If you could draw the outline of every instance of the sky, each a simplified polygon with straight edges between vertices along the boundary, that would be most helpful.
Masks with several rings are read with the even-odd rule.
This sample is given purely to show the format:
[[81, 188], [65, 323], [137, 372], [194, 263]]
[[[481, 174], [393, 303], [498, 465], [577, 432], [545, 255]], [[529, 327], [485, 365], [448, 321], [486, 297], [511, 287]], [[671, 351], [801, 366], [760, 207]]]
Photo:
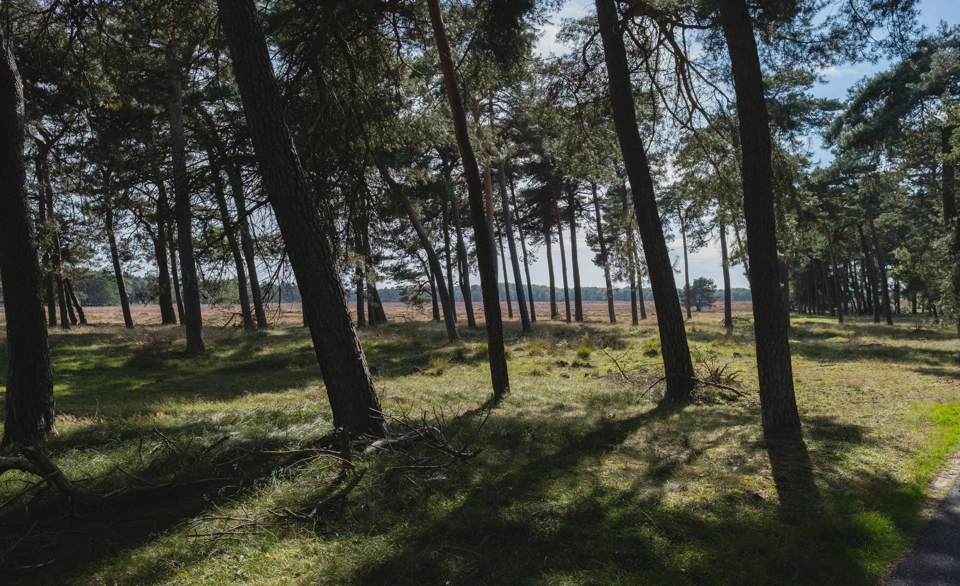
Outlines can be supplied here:
[[[842, 64], [823, 71], [824, 81], [813, 89], [812, 93], [818, 97], [844, 100], [848, 94], [848, 90], [860, 80], [889, 68], [890, 62], [880, 62], [876, 64], [868, 63]], [[536, 50], [544, 56], [554, 53], [558, 54], [568, 50], [555, 39], [562, 18], [574, 18], [593, 12], [594, 3], [590, 0], [568, 0], [560, 11], [551, 18], [551, 23], [545, 26]], [[920, 0], [920, 22], [930, 30], [935, 30], [942, 20], [953, 26], [960, 21], [960, 2], [956, 0]], [[711, 278], [720, 286], [722, 282], [722, 268], [718, 243], [713, 240], [708, 247], [690, 255], [690, 266], [691, 280], [701, 276]], [[604, 286], [603, 270], [591, 263], [594, 253], [585, 243], [586, 229], [586, 221], [578, 234], [578, 253], [580, 264], [582, 286]], [[548, 284], [548, 270], [544, 251], [540, 249], [531, 253], [538, 258], [531, 265], [531, 280], [536, 284]], [[818, 138], [812, 137], [810, 146], [814, 161], [827, 165], [831, 158], [829, 152], [823, 149]], [[731, 267], [731, 287], [749, 287], [741, 266]], [[678, 236], [671, 247], [670, 255], [676, 266], [682, 268], [682, 250], [677, 247], [680, 240]], [[678, 287], [683, 281], [683, 274], [679, 272], [676, 276]], [[554, 258], [556, 267], [559, 272], [559, 258]]]

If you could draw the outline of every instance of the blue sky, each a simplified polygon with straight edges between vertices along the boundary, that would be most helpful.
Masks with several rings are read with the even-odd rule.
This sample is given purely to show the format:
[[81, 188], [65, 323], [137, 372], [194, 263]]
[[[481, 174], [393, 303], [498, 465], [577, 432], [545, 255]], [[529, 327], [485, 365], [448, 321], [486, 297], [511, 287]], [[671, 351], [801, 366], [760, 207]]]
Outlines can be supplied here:
[[[851, 87], [866, 76], [870, 76], [889, 67], [889, 62], [844, 64], [823, 71], [824, 81], [812, 90], [816, 96], [844, 100]], [[544, 55], [565, 52], [566, 48], [555, 40], [559, 24], [564, 17], [577, 17], [594, 11], [594, 3], [590, 0], [569, 0], [552, 19], [552, 24], [546, 26], [538, 45], [538, 51]], [[956, 0], [920, 0], [920, 22], [931, 30], [935, 30], [941, 21], [954, 25], [960, 22], [960, 2]], [[714, 279], [719, 285], [722, 281], [720, 254], [717, 242], [712, 242], [708, 247], [690, 256], [691, 281], [697, 277], [704, 276]], [[582, 284], [586, 286], [603, 286], [603, 271], [591, 263], [593, 253], [584, 242], [585, 230], [581, 228], [578, 246]], [[548, 284], [548, 271], [543, 250], [534, 252], [538, 260], [531, 265], [531, 279], [535, 284]], [[813, 160], [829, 164], [830, 154], [822, 148], [818, 137], [811, 137], [810, 147], [814, 154]], [[733, 267], [731, 274], [732, 287], [748, 287], [747, 281], [740, 267]], [[676, 266], [682, 267], [682, 251], [674, 247], [671, 251], [671, 258], [679, 261]], [[683, 274], [677, 274], [677, 283], [682, 283]], [[559, 259], [554, 259], [559, 271]]]

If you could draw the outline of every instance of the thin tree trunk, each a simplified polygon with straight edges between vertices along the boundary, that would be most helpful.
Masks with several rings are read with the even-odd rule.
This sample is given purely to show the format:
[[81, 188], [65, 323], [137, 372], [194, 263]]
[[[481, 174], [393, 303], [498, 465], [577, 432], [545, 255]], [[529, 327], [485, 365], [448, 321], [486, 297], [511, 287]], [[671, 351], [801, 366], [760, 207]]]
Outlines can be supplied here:
[[441, 314], [440, 307], [438, 300], [436, 281], [436, 274], [431, 270], [429, 266], [424, 266], [424, 271], [427, 276], [431, 291], [432, 321], [437, 322], [441, 321]]
[[176, 303], [178, 320], [181, 325], [184, 325], [184, 308], [182, 299], [177, 257], [176, 248], [173, 239], [173, 232], [170, 231], [171, 241], [169, 244], [170, 266]]
[[778, 255], [778, 274], [779, 272], [781, 299], [782, 309], [788, 328], [790, 327], [790, 282], [789, 275], [790, 257], [788, 252], [784, 251], [782, 256]]
[[729, 330], [733, 328], [732, 315], [732, 295], [729, 266], [729, 261], [726, 237], [726, 225], [720, 221], [719, 226], [721, 253], [724, 295], [724, 327]]
[[201, 302], [198, 277], [196, 268], [192, 235], [192, 223], [191, 198], [186, 163], [186, 148], [180, 79], [181, 69], [175, 39], [167, 42], [166, 51], [168, 103], [170, 123], [170, 137], [174, 179], [175, 212], [177, 227], [177, 236], [186, 331], [186, 355], [202, 354], [205, 349], [202, 326]]
[[550, 319], [552, 320], [559, 317], [559, 312], [556, 293], [556, 284], [552, 251], [552, 237], [550, 223], [545, 217], [543, 222], [544, 232], [544, 238], [546, 250], [547, 263], [550, 294]]
[[120, 300], [125, 326], [130, 329], [134, 328], [134, 323], [132, 317], [124, 281], [114, 226], [114, 211], [110, 191], [112, 189], [109, 185], [110, 180], [108, 177], [104, 195], [105, 227], [108, 238], [109, 248]]
[[943, 210], [945, 225], [950, 226], [957, 217], [957, 206], [955, 196], [955, 168], [949, 157], [952, 153], [953, 149], [951, 142], [951, 138], [957, 126], [953, 125], [948, 125], [941, 128], [941, 151], [944, 156], [944, 161], [942, 169], [942, 188]]
[[840, 284], [840, 272], [835, 259], [835, 252], [833, 238], [833, 234], [829, 227], [824, 226], [824, 230], [827, 236], [828, 246], [830, 257], [830, 262], [834, 277], [834, 287], [837, 297], [837, 314], [839, 323], [844, 323], [845, 303], [844, 294]]
[[865, 257], [865, 267], [866, 277], [869, 283], [871, 294], [871, 302], [873, 313], [874, 323], [880, 323], [881, 312], [879, 287], [877, 275], [873, 260], [873, 254], [869, 240], [864, 234], [861, 226], [858, 225], [858, 230], [861, 240]]
[[451, 198], [451, 207], [456, 231], [459, 281], [468, 321], [468, 327], [475, 330], [477, 326], [475, 319], [470, 281], [469, 259], [465, 243], [455, 193]]
[[893, 325], [890, 300], [889, 284], [887, 276], [886, 263], [884, 252], [875, 226], [872, 212], [868, 206], [867, 211], [867, 218], [876, 255], [877, 263], [879, 267], [879, 274], [882, 296], [882, 311], [886, 318], [887, 325]]
[[217, 159], [213, 149], [208, 149], [208, 158], [212, 175], [213, 173], [214, 192], [228, 245], [233, 257], [236, 271], [241, 315], [243, 326], [246, 331], [254, 331], [256, 328], [251, 310], [250, 301], [248, 294], [244, 261], [231, 218], [225, 195], [223, 182], [219, 166], [215, 163]]
[[[535, 306], [529, 267], [529, 258], [525, 240], [525, 235], [523, 230], [522, 223], [516, 205], [516, 200], [514, 196], [514, 205], [513, 209], [518, 231], [518, 235], [521, 245], [521, 251], [523, 255], [523, 263], [526, 280], [527, 291], [529, 300], [530, 318], [531, 323], [536, 322]], [[511, 181], [511, 192], [513, 192], [513, 184]]]
[[566, 314], [566, 322], [571, 323], [571, 309], [569, 295], [570, 291], [568, 281], [565, 247], [563, 237], [563, 226], [556, 196], [554, 191], [553, 200], [553, 207], [557, 225], [558, 235], [558, 241], [560, 250], [564, 299]]
[[616, 131], [632, 191], [637, 220], [654, 296], [665, 371], [666, 391], [663, 401], [678, 404], [690, 401], [695, 375], [685, 332], [683, 316], [676, 290], [673, 272], [658, 210], [651, 173], [645, 150], [639, 133], [622, 29], [619, 24], [616, 3], [612, 0], [596, 0], [597, 12], [607, 68], [611, 102]]
[[70, 325], [74, 326], [78, 325], [78, 321], [74, 309], [68, 290], [66, 283], [68, 279], [64, 278], [60, 280], [60, 285], [63, 290], [63, 295], [65, 299], [67, 312], [68, 313]]
[[686, 235], [686, 228], [682, 210], [678, 202], [677, 207], [677, 212], [679, 221], [682, 240], [682, 246], [684, 261], [685, 295], [685, 306], [687, 319], [692, 319], [691, 306], [691, 290], [689, 274], [689, 270], [688, 251]]
[[639, 326], [638, 307], [637, 290], [636, 271], [631, 261], [631, 265], [629, 271], [630, 295], [631, 305], [631, 322], [634, 327]]
[[571, 247], [571, 258], [574, 286], [575, 309], [574, 314], [576, 323], [584, 322], [581, 282], [579, 269], [577, 243], [576, 226], [577, 217], [576, 212], [576, 205], [575, 192], [571, 189], [570, 195], [569, 208], [570, 217], [569, 224]]
[[421, 246], [426, 254], [429, 266], [428, 274], [432, 274], [431, 283], [433, 289], [434, 319], [439, 322], [437, 303], [437, 293], [442, 306], [448, 339], [452, 343], [459, 339], [454, 313], [452, 307], [452, 296], [444, 284], [443, 273], [443, 268], [416, 210], [404, 191], [403, 187], [394, 181], [386, 167], [378, 164], [378, 170], [394, 194], [401, 203], [409, 218], [419, 239]]
[[455, 294], [452, 265], [453, 264], [450, 231], [450, 223], [447, 208], [447, 200], [441, 201], [442, 211], [442, 225], [444, 244], [444, 250], [445, 266], [447, 282], [447, 290], [450, 302], [449, 307], [454, 322], [458, 321], [457, 320]]
[[474, 228], [478, 266], [481, 283], [488, 341], [488, 356], [490, 364], [494, 401], [500, 401], [509, 390], [509, 379], [503, 333], [496, 269], [496, 247], [492, 224], [485, 213], [483, 203], [483, 189], [476, 157], [470, 139], [464, 106], [453, 60], [442, 17], [439, 0], [428, 0], [428, 7], [447, 95], [451, 111], [455, 133], [463, 167], [463, 173], [468, 189], [468, 197]]
[[819, 260], [819, 262], [821, 269], [824, 294], [825, 310], [826, 309], [825, 313], [828, 313], [832, 316], [836, 316], [833, 301], [833, 293], [831, 292], [830, 285], [831, 285], [828, 272], [827, 265], [823, 260]]
[[603, 234], [602, 220], [596, 183], [591, 183], [592, 192], [595, 215], [600, 253], [600, 261], [604, 271], [606, 294], [608, 309], [608, 314], [610, 323], [617, 323], [613, 296], [613, 290], [610, 271], [609, 260], [606, 244]]
[[155, 179], [158, 190], [157, 207], [156, 211], [157, 237], [155, 244], [155, 255], [158, 267], [158, 278], [159, 300], [161, 315], [161, 321], [162, 325], [177, 325], [177, 316], [174, 309], [167, 252], [167, 223], [169, 219], [169, 206], [166, 188], [162, 179], [157, 171]]
[[2, 281], [6, 323], [7, 376], [5, 382], [5, 418], [2, 444], [39, 444], [47, 433], [55, 433], [53, 382], [41, 294], [41, 274], [35, 233], [28, 200], [24, 154], [25, 126], [25, 112], [22, 82], [5, 33], [0, 29], [0, 50], [3, 54], [0, 70], [0, 169], [0, 246], [0, 277]]
[[249, 281], [256, 322], [258, 329], [266, 329], [268, 324], [261, 291], [256, 263], [256, 259], [252, 235], [250, 230], [243, 187], [242, 172], [240, 166], [235, 164], [227, 167], [231, 188], [231, 193], [237, 213], [237, 225], [239, 230], [241, 246], [246, 264], [248, 281]]
[[55, 287], [57, 307], [59, 308], [60, 322], [60, 329], [69, 329], [71, 324], [67, 302], [67, 298], [63, 281], [63, 258], [59, 226], [54, 210], [53, 201], [53, 191], [48, 158], [50, 146], [43, 144], [37, 157], [38, 165], [37, 173], [40, 184], [42, 201], [41, 206], [45, 205], [50, 228], [49, 233], [52, 245], [52, 253], [50, 257], [52, 277], [52, 282]]
[[[49, 251], [44, 250], [42, 258], [41, 273], [43, 286], [44, 302], [47, 312], [47, 323], [49, 327], [56, 327], [57, 323], [56, 305], [53, 284], [53, 275], [50, 267], [51, 261]], [[47, 230], [46, 217], [46, 203], [44, 198], [41, 194], [38, 198], [38, 226], [43, 233]], [[35, 164], [39, 167], [41, 164], [38, 160]], [[38, 239], [42, 241], [42, 237]]]
[[64, 279], [68, 294], [71, 302], [75, 310], [81, 325], [87, 325], [87, 321], [82, 307], [76, 295], [70, 279]]
[[354, 282], [356, 294], [357, 324], [357, 328], [366, 327], [367, 323], [366, 317], [365, 306], [366, 302], [364, 292], [365, 270], [364, 256], [362, 253], [362, 240], [359, 229], [355, 229], [354, 242], [354, 250], [356, 257]]
[[233, 69], [266, 191], [284, 241], [303, 301], [303, 306], [334, 418], [334, 425], [354, 433], [377, 437], [389, 435], [365, 359], [349, 311], [333, 251], [283, 116], [282, 100], [254, 0], [218, 0], [220, 21], [229, 45]]
[[499, 245], [500, 257], [502, 264], [504, 279], [504, 288], [503, 290], [507, 305], [508, 313], [508, 318], [512, 319], [513, 317], [512, 303], [510, 295], [509, 280], [507, 276], [506, 259], [506, 252], [503, 246], [502, 230], [498, 227], [497, 234]]
[[[523, 332], [528, 333], [532, 331], [524, 293], [522, 277], [513, 227], [513, 222], [505, 174], [505, 162], [501, 160], [498, 166], [498, 178], [501, 195], [501, 200], [503, 223], [503, 227], [506, 232], [508, 247], [510, 254], [517, 300], [518, 311], [520, 316]], [[505, 271], [504, 282], [509, 300], [509, 279]]]

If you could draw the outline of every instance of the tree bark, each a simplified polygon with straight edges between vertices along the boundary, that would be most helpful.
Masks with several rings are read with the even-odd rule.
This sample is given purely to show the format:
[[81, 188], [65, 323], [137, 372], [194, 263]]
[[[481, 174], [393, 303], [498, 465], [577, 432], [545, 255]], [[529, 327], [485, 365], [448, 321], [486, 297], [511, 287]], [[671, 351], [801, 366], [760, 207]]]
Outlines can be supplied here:
[[836, 316], [833, 300], [834, 295], [831, 291], [830, 286], [831, 285], [827, 265], [822, 259], [818, 262], [820, 263], [823, 283], [824, 295], [824, 299], [826, 307], [826, 313], [828, 313], [832, 316]]
[[691, 309], [691, 291], [689, 275], [688, 249], [687, 245], [685, 220], [681, 206], [677, 202], [677, 211], [682, 241], [682, 247], [684, 262], [685, 292], [685, 308], [688, 320], [692, 318]]
[[576, 226], [577, 221], [576, 206], [576, 196], [575, 191], [571, 188], [569, 199], [569, 214], [570, 212], [569, 224], [571, 247], [571, 261], [574, 285], [574, 293], [575, 307], [574, 315], [576, 323], [580, 323], [584, 322], [581, 282], [579, 269], [577, 243]]
[[833, 236], [832, 232], [828, 226], [824, 225], [824, 231], [827, 237], [831, 268], [832, 268], [834, 276], [834, 289], [838, 298], [837, 301], [837, 306], [838, 323], [844, 323], [845, 304], [844, 293], [841, 287], [840, 274], [839, 268], [836, 263]]
[[[526, 303], [522, 277], [513, 227], [513, 220], [510, 205], [505, 174], [505, 162], [501, 160], [498, 166], [498, 178], [501, 196], [503, 226], [506, 233], [508, 247], [510, 254], [517, 300], [518, 311], [520, 316], [523, 333], [532, 332], [530, 319]], [[505, 272], [504, 279], [505, 286], [509, 299], [509, 288], [507, 275]]]
[[166, 229], [169, 218], [169, 206], [166, 188], [162, 179], [157, 171], [155, 179], [158, 190], [157, 206], [156, 211], [157, 235], [155, 246], [155, 254], [158, 267], [158, 278], [159, 300], [161, 315], [161, 321], [162, 325], [177, 325], [177, 317], [174, 309], [167, 253], [167, 245], [168, 237]]
[[657, 206], [651, 172], [638, 127], [622, 30], [619, 24], [615, 0], [596, 0], [600, 31], [608, 73], [611, 103], [616, 131], [632, 191], [637, 220], [654, 296], [665, 371], [666, 391], [663, 401], [678, 404], [690, 401], [695, 375], [685, 332], [682, 312], [676, 290], [673, 272]]
[[596, 183], [591, 183], [592, 197], [594, 206], [595, 216], [600, 252], [600, 262], [604, 271], [605, 285], [605, 291], [607, 300], [609, 321], [612, 323], [617, 323], [614, 304], [613, 293], [608, 254], [605, 240], [603, 234], [603, 228]]
[[[452, 299], [450, 293], [444, 283], [444, 271], [428, 235], [423, 226], [418, 213], [404, 191], [403, 187], [394, 180], [385, 166], [378, 164], [378, 170], [394, 194], [401, 203], [417, 234], [422, 248], [427, 256], [429, 267], [429, 273], [432, 273], [431, 285], [434, 289], [434, 304], [438, 293], [449, 342], [456, 342], [459, 338], [454, 313], [452, 307]], [[435, 319], [439, 320], [439, 316], [435, 314]]]
[[[49, 327], [56, 327], [57, 323], [57, 313], [53, 283], [53, 275], [50, 267], [51, 261], [49, 251], [44, 250], [42, 257], [41, 272], [43, 285], [44, 303], [47, 313], [47, 322]], [[41, 194], [38, 198], [38, 226], [41, 231], [46, 231], [46, 203]], [[39, 162], [35, 163], [39, 166]]]
[[721, 254], [724, 294], [724, 327], [729, 330], [733, 328], [732, 315], [732, 296], [729, 265], [729, 261], [726, 237], [726, 225], [720, 221], [719, 226]]
[[28, 200], [24, 151], [25, 129], [25, 112], [22, 82], [5, 33], [0, 29], [0, 49], [3, 58], [0, 64], [0, 166], [3, 170], [0, 176], [0, 280], [3, 284], [3, 299], [5, 310], [8, 360], [5, 399], [5, 418], [2, 444], [37, 444], [49, 433], [56, 433], [54, 418], [55, 405], [46, 326], [41, 295], [41, 274], [35, 233]]
[[781, 303], [784, 316], [788, 329], [790, 326], [790, 274], [789, 270], [790, 264], [790, 256], [788, 251], [784, 251], [782, 255], [778, 254], [778, 270], [780, 282]]
[[[40, 186], [42, 200], [40, 205], [46, 207], [46, 217], [49, 224], [43, 227], [49, 230], [51, 245], [50, 264], [52, 277], [51, 281], [54, 288], [60, 318], [59, 323], [61, 329], [69, 329], [71, 324], [65, 288], [63, 284], [63, 258], [59, 226], [54, 210], [53, 199], [53, 192], [49, 160], [50, 144], [41, 143], [37, 157], [37, 174]], [[41, 128], [40, 133], [46, 135]]]
[[858, 225], [858, 230], [861, 240], [865, 257], [865, 270], [871, 293], [871, 301], [874, 319], [874, 323], [880, 323], [881, 312], [879, 287], [877, 273], [873, 260], [873, 254], [869, 240], [864, 234], [861, 226]]
[[[514, 218], [517, 226], [519, 240], [521, 244], [521, 251], [523, 255], [523, 262], [529, 301], [530, 317], [531, 323], [535, 323], [536, 319], [535, 306], [529, 267], [529, 257], [525, 241], [525, 235], [523, 230], [522, 223], [516, 204], [516, 199], [514, 194], [513, 203]], [[513, 195], [513, 184], [511, 180], [511, 192]]]
[[87, 321], [82, 307], [75, 293], [70, 279], [64, 279], [65, 284], [69, 297], [78, 317], [80, 325], [87, 325]]
[[114, 226], [114, 211], [111, 193], [112, 187], [110, 184], [111, 179], [108, 175], [104, 189], [104, 211], [105, 227], [108, 238], [109, 248], [120, 300], [125, 327], [129, 329], [135, 328], [126, 291]]
[[365, 359], [348, 308], [335, 257], [283, 116], [282, 100], [254, 0], [218, 0], [219, 17], [229, 45], [233, 68], [266, 191], [289, 256], [303, 301], [303, 306], [334, 418], [334, 425], [355, 433], [378, 437], [389, 435]]
[[472, 299], [472, 294], [470, 282], [469, 260], [462, 229], [455, 193], [451, 198], [451, 208], [456, 232], [459, 281], [468, 322], [468, 328], [473, 329], [477, 329]]
[[746, 0], [719, 0], [720, 22], [727, 42], [736, 93], [742, 155], [742, 175], [747, 242], [751, 280], [762, 419], [764, 431], [784, 430], [788, 433], [800, 433], [800, 421], [795, 397], [787, 322], [784, 317], [778, 281], [776, 219], [774, 208], [771, 137], [764, 94], [763, 77], [752, 23]]
[[170, 242], [166, 244], [169, 248], [170, 262], [170, 266], [175, 299], [176, 301], [177, 315], [179, 323], [183, 326], [185, 320], [181, 289], [179, 277], [179, 273], [176, 248], [174, 241], [174, 234], [172, 230], [167, 233], [170, 234]]
[[354, 251], [356, 256], [354, 282], [356, 294], [357, 324], [357, 328], [366, 327], [367, 323], [365, 307], [364, 280], [365, 282], [365, 269], [364, 256], [362, 252], [362, 238], [359, 232], [367, 227], [357, 227], [355, 223], [354, 234]]
[[444, 247], [444, 254], [447, 285], [447, 290], [450, 301], [449, 307], [454, 322], [457, 321], [455, 294], [455, 290], [452, 265], [453, 265], [450, 231], [450, 221], [448, 211], [447, 200], [441, 201], [442, 213], [442, 224]]
[[560, 214], [556, 195], [554, 190], [553, 195], [553, 206], [558, 232], [558, 241], [560, 250], [564, 300], [566, 313], [566, 322], [571, 323], [571, 309], [569, 295], [570, 292], [568, 280], [565, 249], [563, 237], [563, 225]]
[[[942, 176], [942, 187], [943, 209], [944, 220], [946, 225], [950, 226], [957, 217], [957, 206], [955, 196], [955, 166], [948, 160], [943, 161]], [[948, 125], [941, 128], [941, 152], [945, 157], [949, 157], [953, 150], [951, 142], [951, 138], [957, 126], [953, 125]]]
[[201, 355], [205, 349], [202, 327], [201, 302], [192, 235], [192, 223], [191, 198], [186, 163], [186, 144], [183, 115], [181, 86], [180, 82], [181, 70], [176, 42], [172, 38], [166, 45], [167, 86], [168, 94], [168, 112], [170, 120], [170, 137], [174, 179], [174, 193], [177, 230], [177, 246], [180, 258], [180, 269], [186, 331], [186, 355]]
[[550, 222], [544, 218], [543, 225], [546, 251], [548, 274], [550, 292], [549, 296], [550, 310], [550, 319], [552, 320], [559, 317], [559, 312], [556, 293], [556, 282], [553, 262], [552, 249], [552, 237], [551, 233]]
[[889, 284], [887, 276], [886, 263], [884, 252], [875, 226], [872, 211], [867, 207], [867, 218], [876, 255], [876, 258], [879, 269], [880, 288], [882, 293], [882, 310], [883, 314], [886, 318], [887, 325], [893, 325], [889, 289]]
[[499, 244], [500, 256], [503, 270], [504, 280], [504, 287], [503, 292], [506, 300], [508, 312], [508, 318], [513, 319], [513, 314], [512, 303], [510, 294], [509, 281], [506, 265], [506, 252], [503, 245], [502, 231], [498, 225], [497, 235]]
[[490, 364], [494, 401], [500, 401], [509, 390], [509, 379], [503, 335], [502, 318], [500, 310], [496, 263], [496, 247], [492, 226], [484, 210], [483, 189], [476, 157], [470, 139], [464, 106], [456, 76], [456, 72], [442, 17], [439, 0], [428, 0], [428, 7], [447, 95], [451, 110], [454, 129], [468, 191], [468, 198], [473, 224], [488, 340], [488, 356]]
[[246, 264], [247, 276], [250, 286], [250, 291], [254, 308], [254, 314], [256, 321], [257, 329], [266, 329], [269, 325], [266, 317], [256, 264], [256, 258], [252, 235], [250, 230], [243, 185], [242, 171], [238, 164], [234, 164], [227, 167], [231, 188], [231, 193], [237, 213], [237, 225], [240, 235], [240, 242]]

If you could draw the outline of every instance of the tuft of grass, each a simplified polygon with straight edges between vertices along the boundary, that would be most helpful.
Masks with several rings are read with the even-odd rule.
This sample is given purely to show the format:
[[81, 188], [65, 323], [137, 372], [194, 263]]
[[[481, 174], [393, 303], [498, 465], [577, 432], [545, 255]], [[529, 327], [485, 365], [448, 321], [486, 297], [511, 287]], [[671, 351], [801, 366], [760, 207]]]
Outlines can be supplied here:
[[592, 353], [592, 348], [588, 346], [581, 346], [577, 351], [577, 358], [585, 360], [589, 359]]

